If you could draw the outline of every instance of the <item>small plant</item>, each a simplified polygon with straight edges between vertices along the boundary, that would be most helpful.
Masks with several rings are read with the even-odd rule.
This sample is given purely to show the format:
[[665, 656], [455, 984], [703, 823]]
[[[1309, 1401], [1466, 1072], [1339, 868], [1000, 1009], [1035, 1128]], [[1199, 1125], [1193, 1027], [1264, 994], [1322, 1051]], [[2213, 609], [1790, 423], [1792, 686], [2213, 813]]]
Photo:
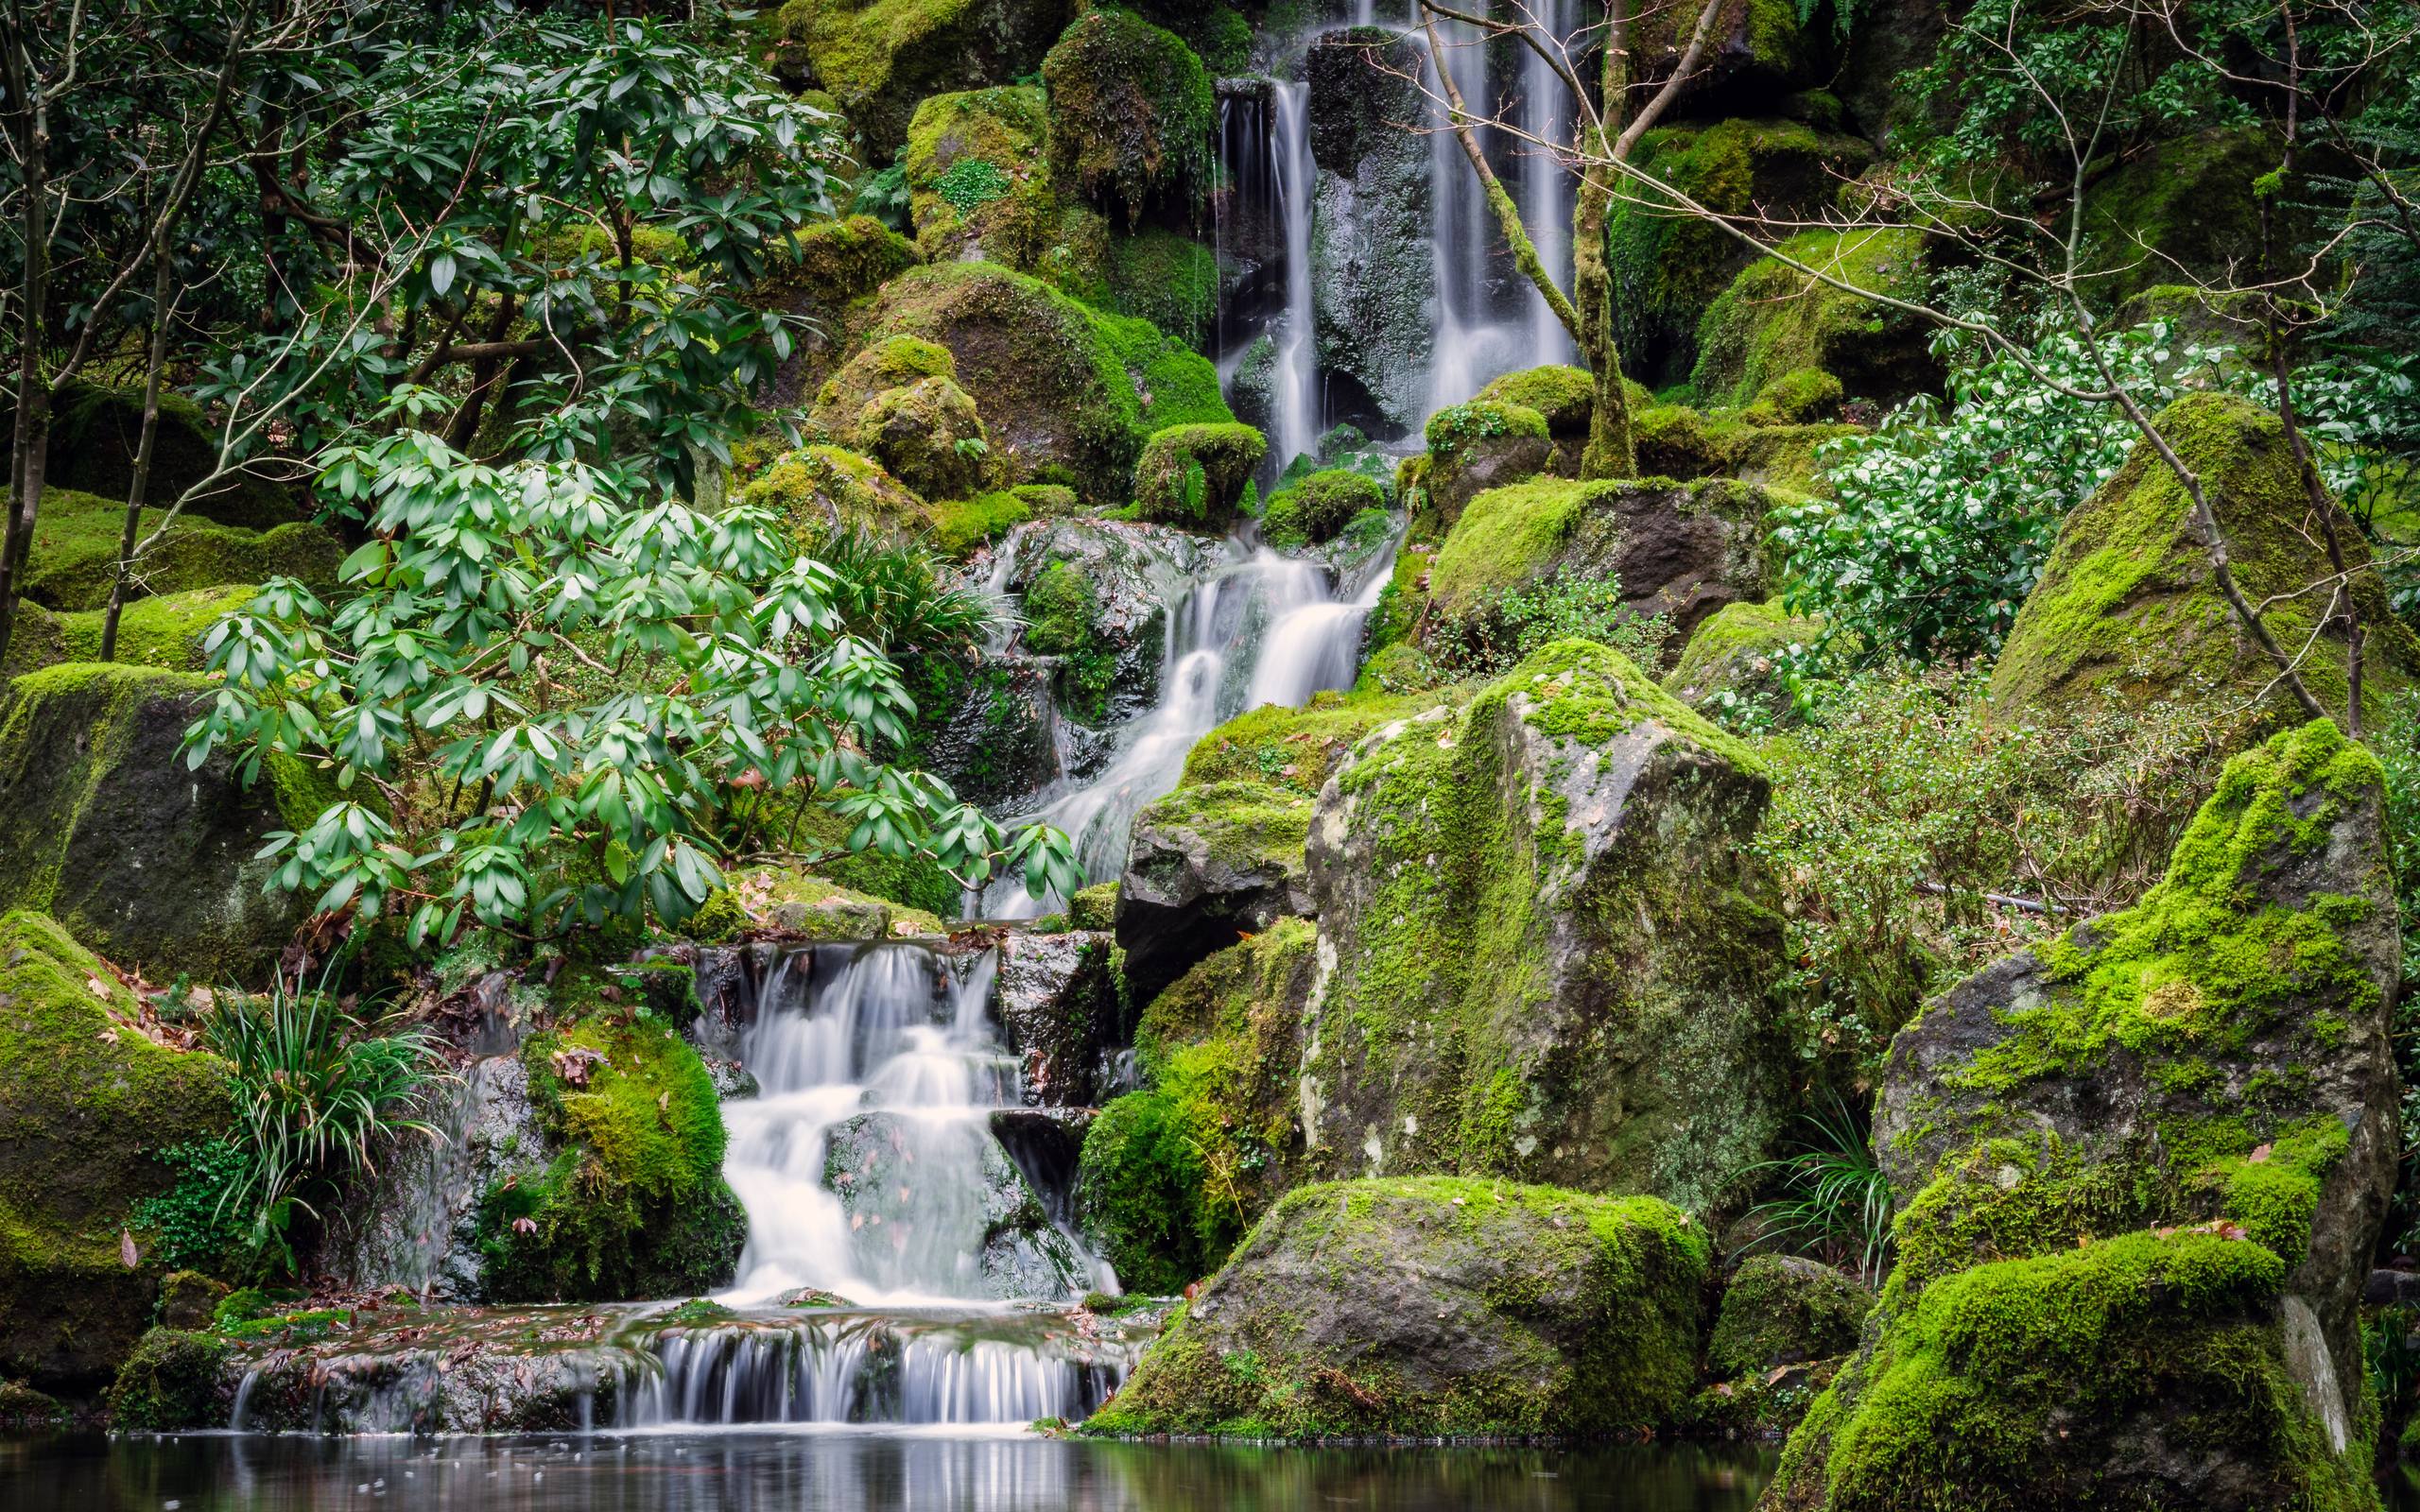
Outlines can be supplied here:
[[1803, 1132], [1796, 1153], [1749, 1168], [1772, 1180], [1780, 1194], [1754, 1208], [1748, 1217], [1762, 1229], [1747, 1248], [1763, 1246], [1809, 1256], [1856, 1272], [1876, 1286], [1889, 1269], [1894, 1205], [1889, 1182], [1872, 1150], [1865, 1120], [1835, 1092], [1826, 1112], [1802, 1114]]
[[1012, 181], [1005, 172], [994, 163], [979, 158], [969, 156], [959, 159], [934, 184], [935, 193], [961, 215], [969, 215], [981, 206], [1005, 197], [1011, 191]]
[[1623, 602], [1618, 582], [1611, 576], [1573, 576], [1558, 574], [1536, 582], [1478, 596], [1445, 618], [1426, 637], [1425, 648], [1439, 669], [1453, 680], [1493, 678], [1510, 670], [1530, 652], [1558, 639], [1578, 638], [1611, 646], [1645, 668], [1655, 667], [1672, 629], [1662, 616], [1642, 615]]

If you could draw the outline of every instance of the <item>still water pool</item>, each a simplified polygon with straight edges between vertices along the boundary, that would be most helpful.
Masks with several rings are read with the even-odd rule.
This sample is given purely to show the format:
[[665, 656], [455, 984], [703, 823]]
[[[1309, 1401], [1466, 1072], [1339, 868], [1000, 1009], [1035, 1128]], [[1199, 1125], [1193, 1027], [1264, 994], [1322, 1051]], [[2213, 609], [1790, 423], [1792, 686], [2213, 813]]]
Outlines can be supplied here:
[[1434, 1449], [1301, 1450], [1059, 1442], [1020, 1435], [987, 1437], [835, 1430], [475, 1438], [60, 1435], [0, 1441], [0, 1506], [14, 1512], [310, 1512], [359, 1509], [514, 1509], [520, 1512], [1749, 1512], [1771, 1472], [1774, 1455], [1756, 1448], [1618, 1447], [1576, 1450]]

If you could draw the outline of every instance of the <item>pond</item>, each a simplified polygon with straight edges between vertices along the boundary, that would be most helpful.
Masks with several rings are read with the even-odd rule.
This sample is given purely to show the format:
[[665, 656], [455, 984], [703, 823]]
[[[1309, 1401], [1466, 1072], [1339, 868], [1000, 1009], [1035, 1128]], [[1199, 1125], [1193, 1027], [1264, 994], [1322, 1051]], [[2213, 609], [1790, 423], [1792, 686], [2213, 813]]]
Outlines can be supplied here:
[[1749, 1512], [1773, 1468], [1772, 1451], [1744, 1446], [1628, 1446], [1558, 1450], [1502, 1448], [1297, 1449], [1054, 1441], [1017, 1432], [995, 1435], [828, 1429], [451, 1438], [63, 1435], [0, 1441], [0, 1505], [20, 1512], [320, 1512], [339, 1508], [511, 1508], [518, 1512], [1272, 1512], [1307, 1508], [1407, 1512]]

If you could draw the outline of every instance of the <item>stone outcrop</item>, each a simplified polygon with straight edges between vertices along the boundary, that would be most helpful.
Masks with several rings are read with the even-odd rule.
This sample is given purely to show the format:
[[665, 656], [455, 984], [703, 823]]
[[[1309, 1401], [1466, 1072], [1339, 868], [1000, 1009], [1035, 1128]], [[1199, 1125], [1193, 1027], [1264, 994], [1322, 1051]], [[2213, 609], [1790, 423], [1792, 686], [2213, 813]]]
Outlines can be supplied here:
[[1348, 382], [1366, 396], [1367, 418], [1400, 432], [1419, 425], [1428, 402], [1427, 381], [1436, 286], [1429, 248], [1431, 206], [1428, 140], [1406, 125], [1426, 120], [1430, 111], [1422, 92], [1423, 48], [1383, 27], [1359, 27], [1322, 34], [1309, 49], [1306, 65], [1314, 163], [1312, 262], [1316, 341], [1329, 383]]
[[1759, 758], [1666, 694], [1616, 651], [1569, 640], [1547, 645], [1459, 711], [1442, 707], [1374, 731], [1325, 782], [1306, 847], [1325, 973], [1309, 1005], [1301, 1096], [1312, 1168], [1332, 1175], [1445, 1170], [1661, 1196], [1703, 1216], [1740, 1198], [1743, 1170], [1764, 1155], [1787, 1107], [1789, 1071], [1769, 991], [1783, 964], [1774, 887], [1749, 852], [1769, 792]]
[[1137, 814], [1116, 902], [1115, 928], [1129, 983], [1137, 999], [1148, 1002], [1200, 960], [1284, 918], [1312, 911], [1303, 850], [1313, 805], [1301, 796], [1262, 782], [1220, 782], [1179, 787]]
[[1114, 1045], [1120, 1042], [1119, 998], [1111, 962], [1112, 937], [1104, 932], [1073, 930], [1056, 935], [1012, 931], [999, 938], [994, 1005], [1007, 1045], [1020, 1058], [1021, 1085], [1026, 1102], [1042, 1107], [1080, 1107], [1093, 1105], [1100, 1091], [1101, 1073]]
[[2381, 831], [2381, 777], [2375, 760], [2322, 720], [2237, 757], [2178, 846], [2166, 879], [2134, 909], [2081, 924], [2053, 944], [1999, 960], [1937, 1000], [1894, 1040], [1881, 1087], [1874, 1141], [1899, 1205], [1898, 1261], [1865, 1344], [1792, 1439], [1768, 1506], [1847, 1508], [1980, 1498], [2021, 1503], [2353, 1507], [2374, 1505], [2358, 1306], [2394, 1182], [2398, 1143], [2391, 1024], [2401, 955]]
[[828, 1135], [823, 1185], [838, 1196], [848, 1219], [857, 1272], [887, 1289], [921, 1289], [942, 1281], [951, 1295], [985, 1295], [1000, 1299], [1074, 1297], [1088, 1290], [1092, 1277], [1071, 1240], [1054, 1223], [1045, 1202], [986, 1123], [926, 1119], [895, 1112], [869, 1111], [834, 1125]]
[[1685, 1215], [1657, 1199], [1608, 1197], [1508, 1183], [1424, 1177], [1301, 1187], [1280, 1200], [1089, 1424], [1094, 1431], [1204, 1433], [1251, 1437], [1471, 1434], [1616, 1434], [1667, 1421], [1685, 1399], [1695, 1371], [1709, 1244]]

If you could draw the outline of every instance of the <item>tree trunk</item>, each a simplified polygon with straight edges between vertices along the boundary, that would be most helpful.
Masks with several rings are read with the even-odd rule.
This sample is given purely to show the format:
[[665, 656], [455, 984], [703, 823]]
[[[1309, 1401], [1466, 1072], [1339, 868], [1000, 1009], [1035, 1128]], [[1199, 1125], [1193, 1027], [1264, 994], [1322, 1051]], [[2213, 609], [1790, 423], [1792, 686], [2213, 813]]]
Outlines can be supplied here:
[[17, 113], [23, 197], [23, 268], [18, 316], [20, 342], [9, 502], [4, 529], [0, 529], [0, 665], [5, 665], [12, 635], [23, 564], [28, 550], [46, 472], [51, 391], [42, 370], [43, 321], [48, 296], [48, 227], [44, 212], [48, 193], [46, 174], [47, 123], [40, 78], [31, 71], [26, 39], [12, 28], [0, 42], [8, 50], [5, 79]]
[[134, 556], [153, 463], [161, 415], [161, 399], [167, 351], [172, 266], [167, 230], [164, 224], [155, 240], [152, 331], [147, 369], [144, 413], [117, 558], [103, 625], [99, 661], [113, 662], [119, 627], [134, 566]]
[[[1613, 147], [1600, 125], [1589, 123], [1583, 112], [1580, 158], [1584, 167], [1574, 208], [1574, 300], [1581, 328], [1575, 338], [1592, 373], [1594, 388], [1590, 435], [1581, 460], [1582, 478], [1632, 478], [1637, 472], [1634, 442], [1623, 383], [1611, 287], [1607, 241], [1612, 185], [1609, 168], [1601, 166]], [[1613, 0], [1607, 9], [1607, 43], [1601, 54], [1599, 123], [1617, 121], [1628, 94], [1629, 0]]]

